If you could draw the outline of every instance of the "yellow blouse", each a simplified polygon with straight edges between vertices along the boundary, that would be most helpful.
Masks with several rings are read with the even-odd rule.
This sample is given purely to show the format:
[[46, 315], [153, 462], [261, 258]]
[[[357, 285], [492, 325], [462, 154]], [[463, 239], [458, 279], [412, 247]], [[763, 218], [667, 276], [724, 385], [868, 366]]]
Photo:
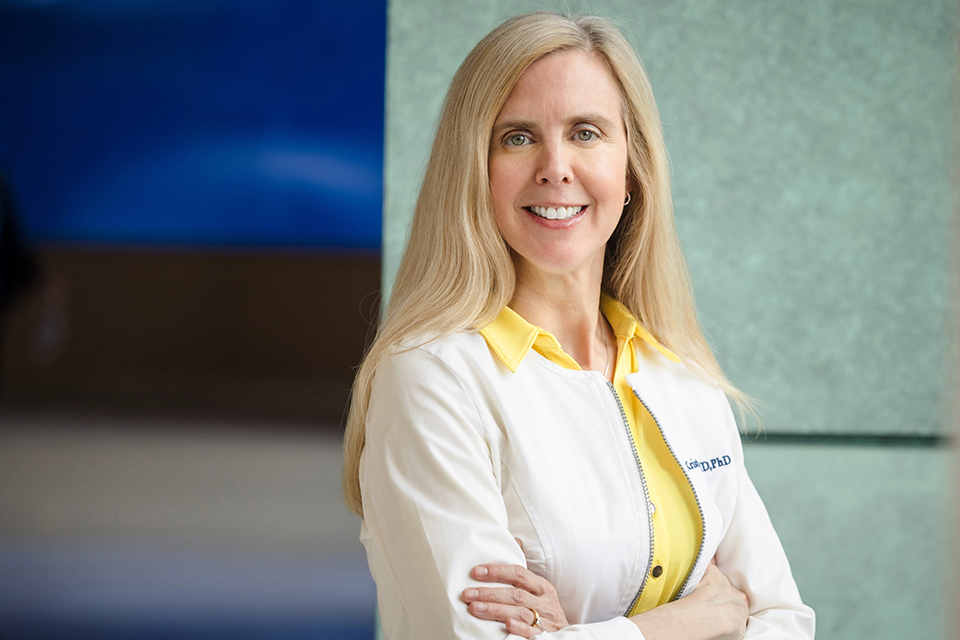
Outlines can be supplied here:
[[[634, 615], [671, 601], [679, 592], [695, 560], [702, 536], [702, 523], [694, 494], [678, 462], [670, 452], [653, 417], [631, 390], [625, 376], [638, 370], [637, 351], [645, 344], [659, 351], [669, 359], [679, 363], [677, 356], [658, 343], [619, 302], [603, 295], [601, 299], [601, 310], [617, 337], [617, 353], [613, 383], [628, 422], [642, 467], [649, 497], [655, 509], [652, 515], [654, 552], [652, 565], [641, 597], [628, 615]], [[515, 371], [531, 348], [559, 366], [574, 370], [581, 370], [579, 364], [566, 353], [553, 335], [529, 323], [506, 306], [495, 320], [480, 330], [490, 348], [511, 371]]]

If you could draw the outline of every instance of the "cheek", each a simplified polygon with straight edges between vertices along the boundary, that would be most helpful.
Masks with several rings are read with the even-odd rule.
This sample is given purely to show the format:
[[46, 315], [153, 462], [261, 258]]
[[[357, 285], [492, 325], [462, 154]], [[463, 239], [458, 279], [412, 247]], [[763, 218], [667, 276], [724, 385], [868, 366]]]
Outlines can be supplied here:
[[603, 189], [613, 197], [619, 198], [626, 193], [628, 185], [627, 172], [627, 164], [625, 159], [611, 158], [601, 166], [597, 166], [596, 176], [598, 181], [603, 183]]
[[488, 175], [492, 199], [499, 216], [501, 209], [512, 208], [513, 201], [517, 198], [518, 190], [517, 172], [505, 162], [490, 162], [488, 166]]

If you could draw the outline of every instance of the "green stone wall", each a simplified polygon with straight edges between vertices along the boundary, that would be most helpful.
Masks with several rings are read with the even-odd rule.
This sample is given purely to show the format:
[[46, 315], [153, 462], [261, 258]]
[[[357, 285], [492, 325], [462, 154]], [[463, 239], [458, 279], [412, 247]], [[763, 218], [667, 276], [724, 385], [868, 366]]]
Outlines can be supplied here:
[[951, 178], [957, 3], [953, 0], [811, 0], [806, 2], [722, 0], [560, 2], [393, 0], [389, 4], [384, 237], [384, 280], [387, 291], [398, 264], [440, 105], [453, 72], [475, 43], [506, 17], [534, 9], [585, 10], [616, 20], [641, 56], [657, 97], [672, 163], [677, 222], [695, 286], [702, 323], [731, 379], [764, 404], [765, 436], [747, 444], [748, 463], [791, 558], [802, 594], [818, 610], [818, 639], [939, 638], [944, 628], [948, 455], [939, 444], [948, 432], [950, 323], [958, 315], [955, 277], [956, 226]]

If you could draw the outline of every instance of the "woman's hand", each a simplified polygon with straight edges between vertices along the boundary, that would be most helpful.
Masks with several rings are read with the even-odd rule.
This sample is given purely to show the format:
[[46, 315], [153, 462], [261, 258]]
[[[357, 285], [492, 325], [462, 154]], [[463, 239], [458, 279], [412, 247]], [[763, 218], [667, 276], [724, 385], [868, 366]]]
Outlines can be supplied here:
[[[471, 614], [478, 618], [503, 622], [509, 633], [528, 638], [545, 631], [556, 631], [569, 625], [560, 605], [556, 591], [551, 583], [520, 565], [490, 564], [475, 566], [470, 575], [478, 581], [504, 584], [512, 587], [474, 587], [465, 589], [461, 596]], [[539, 626], [533, 626], [536, 620], [534, 610], [539, 614]]]
[[741, 640], [745, 634], [749, 608], [748, 598], [744, 593], [736, 589], [717, 567], [714, 559], [709, 564], [698, 586], [688, 596], [630, 618], [641, 630], [646, 640], [663, 640], [680, 638], [692, 640]]

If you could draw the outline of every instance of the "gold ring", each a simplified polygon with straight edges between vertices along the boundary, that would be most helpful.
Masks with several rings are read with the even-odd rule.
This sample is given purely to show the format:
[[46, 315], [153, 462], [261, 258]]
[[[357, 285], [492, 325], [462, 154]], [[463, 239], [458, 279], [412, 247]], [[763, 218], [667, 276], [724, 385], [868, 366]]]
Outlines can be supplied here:
[[534, 616], [534, 620], [531, 626], [538, 628], [542, 627], [541, 626], [541, 617], [537, 610], [533, 609], [530, 609]]

